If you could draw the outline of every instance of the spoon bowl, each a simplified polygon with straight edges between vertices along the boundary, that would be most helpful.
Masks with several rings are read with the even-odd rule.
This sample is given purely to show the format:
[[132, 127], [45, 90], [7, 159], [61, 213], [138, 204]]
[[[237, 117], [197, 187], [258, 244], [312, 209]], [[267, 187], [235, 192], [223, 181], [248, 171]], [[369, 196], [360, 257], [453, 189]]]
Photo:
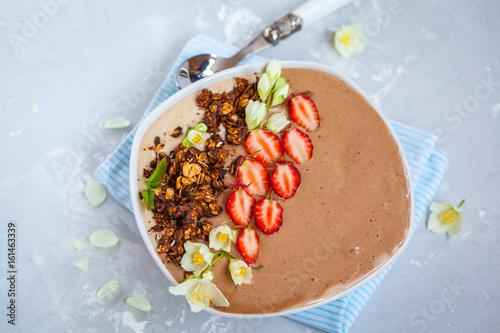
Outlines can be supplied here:
[[178, 69], [175, 76], [177, 85], [180, 89], [184, 88], [194, 82], [214, 74], [219, 71], [236, 66], [242, 58], [239, 56], [239, 52], [236, 56], [229, 58], [222, 58], [213, 53], [211, 54], [205, 54], [197, 55], [188, 59], [181, 64]]

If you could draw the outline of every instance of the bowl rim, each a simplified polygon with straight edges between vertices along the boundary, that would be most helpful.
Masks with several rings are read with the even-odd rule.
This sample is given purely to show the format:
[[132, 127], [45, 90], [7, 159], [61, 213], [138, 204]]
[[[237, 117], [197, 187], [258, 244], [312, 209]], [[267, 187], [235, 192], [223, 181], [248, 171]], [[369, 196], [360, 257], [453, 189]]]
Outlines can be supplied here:
[[[401, 144], [394, 130], [384, 115], [380, 112], [378, 107], [362, 89], [349, 78], [330, 67], [319, 63], [304, 61], [281, 61], [282, 68], [302, 68], [318, 70], [335, 76], [342, 80], [363, 97], [382, 119], [389, 130], [398, 147], [408, 184], [410, 196], [410, 222], [404, 240], [396, 251], [381, 265], [346, 289], [330, 297], [317, 302], [299, 307], [271, 313], [259, 314], [227, 313], [210, 307], [204, 310], [210, 314], [233, 318], [267, 318], [288, 315], [312, 309], [332, 302], [354, 291], [374, 278], [395, 261], [398, 256], [405, 250], [414, 231], [414, 217], [415, 209], [413, 183], [408, 162]], [[256, 63], [236, 67], [222, 71], [211, 76], [198, 81], [172, 95], [160, 104], [142, 120], [136, 131], [131, 149], [129, 169], [129, 178], [131, 198], [134, 216], [142, 238], [155, 263], [173, 286], [178, 284], [157, 254], [146, 229], [139, 202], [138, 192], [137, 175], [137, 160], [140, 144], [144, 135], [149, 127], [165, 112], [183, 98], [212, 84], [241, 75], [263, 72], [267, 63]]]

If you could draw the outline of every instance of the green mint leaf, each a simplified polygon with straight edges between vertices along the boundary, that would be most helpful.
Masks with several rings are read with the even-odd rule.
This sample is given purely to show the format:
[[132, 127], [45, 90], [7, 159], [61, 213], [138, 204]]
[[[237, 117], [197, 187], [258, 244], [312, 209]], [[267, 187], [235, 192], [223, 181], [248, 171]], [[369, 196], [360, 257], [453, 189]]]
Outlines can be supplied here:
[[145, 182], [146, 185], [148, 189], [156, 189], [160, 188], [160, 183], [164, 176], [166, 171], [166, 158], [163, 158], [157, 166], [153, 173]]
[[142, 192], [143, 198], [145, 202], [147, 210], [150, 211], [153, 205], [154, 201], [155, 191], [153, 190], [147, 189], [143, 189]]

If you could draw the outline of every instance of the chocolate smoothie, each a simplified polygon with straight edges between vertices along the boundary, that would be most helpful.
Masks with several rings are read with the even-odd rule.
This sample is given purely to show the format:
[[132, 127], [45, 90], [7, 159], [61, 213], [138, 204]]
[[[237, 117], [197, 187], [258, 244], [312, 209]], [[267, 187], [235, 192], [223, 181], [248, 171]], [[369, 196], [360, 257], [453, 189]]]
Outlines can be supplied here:
[[[211, 269], [215, 276], [214, 282], [230, 303], [229, 307], [215, 307], [222, 312], [254, 314], [272, 313], [313, 304], [339, 293], [358, 281], [386, 262], [403, 243], [410, 224], [410, 189], [399, 149], [381, 117], [358, 93], [337, 77], [326, 73], [310, 69], [283, 69], [281, 76], [286, 78], [292, 93], [310, 91], [319, 113], [321, 122], [318, 131], [308, 133], [314, 146], [312, 159], [296, 166], [301, 174], [301, 185], [293, 198], [280, 201], [283, 209], [283, 224], [278, 232], [270, 236], [259, 231], [260, 251], [257, 266], [264, 265], [263, 269], [254, 271], [252, 284], [238, 286], [234, 284], [227, 269], [227, 258], [222, 258]], [[140, 190], [145, 189], [142, 169], [154, 158], [154, 153], [147, 149], [158, 135], [165, 144], [163, 151], [167, 154], [181, 142], [183, 137], [173, 138], [168, 135], [177, 127], [193, 126], [201, 121], [204, 112], [195, 105], [196, 93], [184, 99], [162, 115], [148, 130], [142, 139], [138, 164], [138, 181]], [[215, 226], [226, 223], [233, 228], [234, 223], [223, 213], [208, 220]], [[172, 264], [165, 265], [178, 282], [184, 281], [183, 269]], [[208, 87], [215, 92], [231, 90], [235, 80], [230, 80]], [[141, 206], [147, 231], [156, 224], [142, 201]], [[231, 190], [226, 190], [217, 200], [222, 207]], [[230, 255], [241, 258], [234, 243]], [[150, 239], [156, 246], [156, 233], [150, 232]], [[247, 75], [248, 80], [254, 80], [256, 75]], [[237, 147], [243, 153], [245, 148]], [[227, 145], [227, 149], [236, 147]]]

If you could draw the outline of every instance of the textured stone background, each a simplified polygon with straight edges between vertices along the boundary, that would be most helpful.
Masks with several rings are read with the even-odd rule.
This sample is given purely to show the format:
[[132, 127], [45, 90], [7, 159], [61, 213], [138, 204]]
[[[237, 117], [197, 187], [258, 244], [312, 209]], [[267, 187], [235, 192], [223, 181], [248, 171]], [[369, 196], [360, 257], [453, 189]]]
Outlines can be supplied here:
[[[194, 35], [202, 32], [242, 47], [264, 27], [300, 4], [301, 0], [269, 1], [217, 0], [213, 1], [67, 1], [7, 1], [0, 12], [0, 207], [3, 225], [0, 230], [0, 307], [5, 310], [7, 299], [5, 240], [8, 220], [17, 222], [18, 278], [18, 332], [40, 331], [109, 332], [165, 332], [267, 332], [316, 331], [288, 319], [234, 320], [190, 313], [183, 299], [168, 295], [167, 283], [143, 246], [133, 216], [111, 198], [98, 208], [90, 207], [82, 192], [94, 169], [119, 142], [125, 132], [105, 130], [102, 126], [106, 120], [120, 115], [136, 123], [185, 42]], [[260, 55], [272, 58], [321, 62], [342, 71], [370, 95], [388, 117], [439, 135], [438, 147], [450, 154], [450, 166], [435, 201], [459, 202], [465, 198], [463, 231], [457, 240], [431, 233], [421, 224], [408, 247], [356, 321], [351, 332], [490, 332], [498, 330], [500, 305], [500, 212], [499, 207], [500, 189], [500, 63], [500, 1], [408, 1], [357, 0]], [[369, 43], [365, 52], [348, 60], [341, 59], [328, 43], [332, 32], [344, 24], [364, 24]], [[85, 239], [90, 232], [104, 228], [114, 230], [121, 240], [119, 246], [105, 251], [90, 248], [81, 254], [71, 249], [72, 238]], [[103, 281], [116, 277], [123, 285], [119, 296], [109, 301], [95, 301], [95, 292]], [[145, 294], [155, 309], [146, 315], [127, 307], [122, 300], [129, 294]], [[72, 262], [83, 257], [90, 259], [90, 270], [86, 274], [73, 267]], [[7, 325], [3, 310], [0, 331], [16, 331]], [[12, 138], [7, 134], [23, 128], [23, 134]], [[29, 111], [36, 102], [41, 112], [36, 115]]]

